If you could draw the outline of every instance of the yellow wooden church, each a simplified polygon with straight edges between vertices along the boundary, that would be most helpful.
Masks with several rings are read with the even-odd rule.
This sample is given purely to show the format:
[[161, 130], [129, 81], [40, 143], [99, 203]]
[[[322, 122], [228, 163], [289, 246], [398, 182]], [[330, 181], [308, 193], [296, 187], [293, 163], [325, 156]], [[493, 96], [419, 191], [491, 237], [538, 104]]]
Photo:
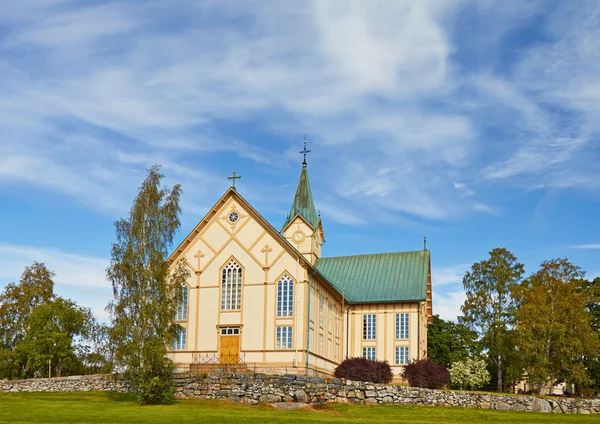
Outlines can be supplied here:
[[397, 375], [410, 360], [426, 358], [427, 352], [427, 323], [432, 317], [432, 303], [430, 251], [424, 250], [323, 258], [322, 247], [325, 237], [322, 220], [316, 213], [308, 175], [305, 143], [301, 174], [289, 214], [281, 230], [275, 228], [236, 191], [234, 173], [232, 185], [177, 248], [169, 259], [172, 264], [183, 258], [191, 271], [175, 319], [181, 328], [168, 353], [178, 370], [185, 371], [202, 364], [227, 364], [258, 369], [296, 368], [297, 373], [330, 373], [344, 358], [359, 356], [388, 361]]

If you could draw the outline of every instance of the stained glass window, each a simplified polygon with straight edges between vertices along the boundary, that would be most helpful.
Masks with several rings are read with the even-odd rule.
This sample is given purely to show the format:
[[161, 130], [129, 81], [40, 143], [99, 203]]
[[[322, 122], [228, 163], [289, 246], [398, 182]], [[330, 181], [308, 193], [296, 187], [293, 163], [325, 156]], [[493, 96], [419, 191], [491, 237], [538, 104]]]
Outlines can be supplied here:
[[294, 296], [293, 289], [294, 291], [293, 280], [289, 276], [285, 275], [278, 281], [277, 290], [277, 317], [291, 317], [293, 312], [293, 300]]
[[178, 291], [178, 300], [179, 302], [176, 309], [175, 320], [187, 320], [188, 302], [188, 294], [189, 290], [187, 284], [183, 284], [183, 285], [175, 289]]
[[242, 269], [240, 265], [232, 259], [222, 271], [221, 294], [221, 310], [237, 310], [241, 309], [242, 295]]

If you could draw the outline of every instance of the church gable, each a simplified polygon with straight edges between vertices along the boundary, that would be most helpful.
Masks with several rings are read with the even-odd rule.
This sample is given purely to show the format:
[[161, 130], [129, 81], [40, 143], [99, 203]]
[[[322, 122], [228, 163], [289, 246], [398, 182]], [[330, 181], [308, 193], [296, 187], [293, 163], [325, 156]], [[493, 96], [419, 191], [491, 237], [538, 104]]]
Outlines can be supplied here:
[[226, 252], [238, 251], [262, 268], [270, 268], [287, 253], [297, 260], [298, 252], [282, 238], [280, 234], [234, 190], [230, 189], [207, 214], [175, 251], [168, 260], [172, 263], [183, 256], [192, 271], [196, 273], [202, 272], [215, 261], [222, 260]]

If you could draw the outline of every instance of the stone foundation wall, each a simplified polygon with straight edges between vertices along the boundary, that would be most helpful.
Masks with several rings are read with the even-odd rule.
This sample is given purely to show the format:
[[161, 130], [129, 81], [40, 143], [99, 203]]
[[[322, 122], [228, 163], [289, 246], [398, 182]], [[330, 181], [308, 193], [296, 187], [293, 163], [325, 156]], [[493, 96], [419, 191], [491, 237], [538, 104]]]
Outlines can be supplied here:
[[[592, 400], [568, 398], [539, 398], [532, 396], [524, 396], [433, 390], [409, 387], [367, 383], [291, 375], [279, 376], [255, 374], [215, 374], [199, 377], [180, 375], [175, 378], [177, 389], [176, 396], [209, 399], [226, 399], [248, 404], [286, 402], [318, 403], [329, 402], [364, 404], [398, 404], [473, 408], [554, 413], [565, 413], [596, 414], [600, 413], [600, 400]], [[129, 388], [122, 379], [104, 375], [92, 375], [43, 379], [0, 381], [0, 392], [36, 391], [41, 392], [105, 391], [128, 392]]]

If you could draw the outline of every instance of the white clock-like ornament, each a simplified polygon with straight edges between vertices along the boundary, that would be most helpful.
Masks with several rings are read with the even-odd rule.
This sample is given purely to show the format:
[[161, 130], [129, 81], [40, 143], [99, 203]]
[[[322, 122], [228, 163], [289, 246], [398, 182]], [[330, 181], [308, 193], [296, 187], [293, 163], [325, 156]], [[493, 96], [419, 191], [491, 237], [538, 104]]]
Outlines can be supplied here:
[[305, 235], [301, 230], [294, 232], [292, 235], [292, 241], [297, 244], [299, 244], [303, 242], [306, 236]]

